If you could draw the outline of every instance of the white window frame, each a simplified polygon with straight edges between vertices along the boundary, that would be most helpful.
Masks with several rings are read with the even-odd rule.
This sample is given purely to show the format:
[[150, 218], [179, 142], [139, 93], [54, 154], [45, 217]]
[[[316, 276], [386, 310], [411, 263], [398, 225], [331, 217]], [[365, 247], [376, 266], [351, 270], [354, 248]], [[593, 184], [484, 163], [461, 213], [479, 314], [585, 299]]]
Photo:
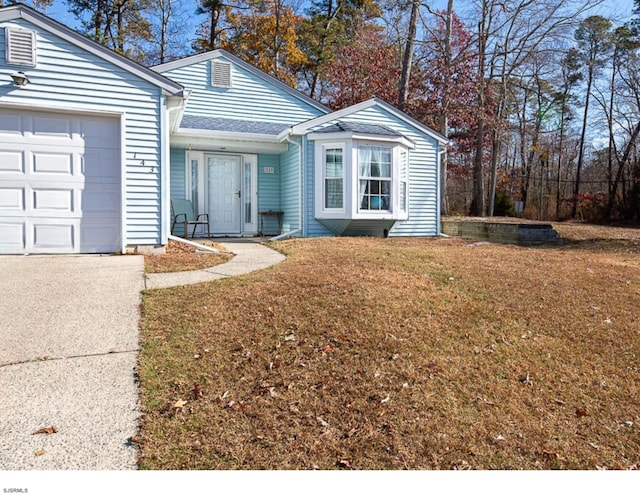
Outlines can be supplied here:
[[[394, 197], [395, 199], [394, 172], [396, 167], [394, 161], [394, 145], [366, 142], [359, 142], [357, 146], [357, 153], [355, 153], [355, 165], [357, 186], [358, 190], [357, 195], [357, 206], [359, 215], [365, 214], [386, 215], [394, 212]], [[362, 152], [367, 149], [387, 150], [389, 153], [389, 176], [360, 175]], [[371, 182], [376, 181], [380, 183], [389, 182], [389, 195], [387, 208], [363, 208], [362, 204], [365, 191], [361, 190], [362, 186], [361, 181]], [[376, 197], [383, 197], [381, 193], [372, 194], [370, 190], [367, 195], [371, 198]]]
[[[315, 199], [315, 209], [318, 216], [326, 219], [335, 218], [343, 218], [347, 210], [347, 204], [349, 200], [348, 188], [346, 186], [347, 180], [347, 176], [346, 172], [351, 161], [349, 156], [351, 149], [350, 143], [343, 141], [337, 141], [333, 142], [325, 142], [321, 143], [316, 147], [315, 156], [315, 161], [317, 165], [315, 168], [315, 180], [317, 185]], [[328, 208], [325, 203], [326, 193], [326, 180], [339, 178], [337, 177], [327, 177], [326, 170], [326, 164], [327, 150], [340, 149], [342, 153], [342, 195], [343, 199], [341, 208]]]

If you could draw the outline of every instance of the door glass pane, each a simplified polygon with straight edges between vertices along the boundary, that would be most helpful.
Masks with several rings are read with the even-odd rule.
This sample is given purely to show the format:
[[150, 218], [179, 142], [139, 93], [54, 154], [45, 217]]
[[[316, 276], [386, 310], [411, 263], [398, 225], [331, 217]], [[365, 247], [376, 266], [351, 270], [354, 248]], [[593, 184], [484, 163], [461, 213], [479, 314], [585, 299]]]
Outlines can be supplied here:
[[243, 194], [244, 198], [244, 210], [245, 214], [244, 223], [252, 223], [252, 190], [251, 163], [244, 163], [244, 190]]
[[199, 202], [198, 189], [198, 184], [199, 162], [196, 158], [191, 161], [191, 199], [196, 215], [198, 214], [198, 206]]

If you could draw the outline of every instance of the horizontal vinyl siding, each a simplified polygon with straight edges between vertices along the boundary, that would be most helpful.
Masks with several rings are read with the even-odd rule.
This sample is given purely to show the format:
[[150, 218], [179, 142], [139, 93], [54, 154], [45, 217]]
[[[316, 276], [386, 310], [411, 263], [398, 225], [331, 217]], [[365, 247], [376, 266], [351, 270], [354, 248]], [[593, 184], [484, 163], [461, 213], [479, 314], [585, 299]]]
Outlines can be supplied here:
[[[347, 116], [342, 120], [355, 122], [384, 125], [400, 133], [415, 143], [415, 148], [409, 151], [409, 219], [405, 221], [398, 221], [390, 231], [389, 236], [433, 236], [438, 234], [439, 219], [438, 214], [438, 162], [437, 158], [438, 144], [436, 140], [420, 132], [414, 127], [378, 107], [372, 107]], [[314, 157], [311, 150], [307, 157], [307, 163], [313, 164]], [[313, 175], [312, 164], [309, 169], [312, 181]], [[309, 191], [314, 190], [310, 182]], [[308, 200], [313, 200], [312, 194]]]
[[[280, 177], [281, 173], [280, 166], [280, 157], [277, 155], [270, 155], [260, 154], [258, 157], [258, 211], [274, 210], [275, 211], [280, 210], [281, 205], [280, 198]], [[273, 168], [274, 173], [264, 173], [264, 168]]]
[[299, 147], [290, 143], [287, 151], [281, 155], [281, 169], [280, 182], [281, 200], [280, 205], [281, 209], [284, 213], [283, 220], [283, 232], [293, 231], [300, 228], [300, 210], [299, 206], [300, 198], [300, 187]]
[[305, 218], [306, 220], [305, 235], [309, 237], [330, 236], [335, 236], [335, 233], [315, 219], [315, 153], [315, 145], [321, 145], [314, 141], [305, 139], [306, 143], [305, 150]]
[[[15, 88], [6, 83], [0, 97], [0, 105], [7, 103], [26, 105], [35, 108], [49, 109], [64, 108], [77, 110], [106, 111], [125, 114], [125, 147], [126, 167], [124, 180], [127, 185], [125, 192], [125, 206], [126, 244], [161, 244], [160, 175], [160, 150], [161, 90], [153, 85], [112, 64], [22, 20], [0, 23], [0, 79], [10, 81], [10, 74], [21, 69], [27, 74], [31, 82], [25, 88]], [[37, 32], [36, 67], [24, 67], [6, 64], [5, 53], [5, 30], [7, 26], [33, 30]]]
[[256, 121], [265, 121], [292, 125], [315, 117], [322, 114], [319, 110], [270, 84], [241, 67], [232, 64], [232, 88], [219, 88], [211, 86], [211, 61], [207, 60], [191, 65], [163, 72], [164, 75], [192, 91], [187, 102], [186, 114], [204, 116]]
[[186, 199], [186, 184], [185, 159], [186, 151], [181, 148], [170, 148], [170, 195], [172, 199]]

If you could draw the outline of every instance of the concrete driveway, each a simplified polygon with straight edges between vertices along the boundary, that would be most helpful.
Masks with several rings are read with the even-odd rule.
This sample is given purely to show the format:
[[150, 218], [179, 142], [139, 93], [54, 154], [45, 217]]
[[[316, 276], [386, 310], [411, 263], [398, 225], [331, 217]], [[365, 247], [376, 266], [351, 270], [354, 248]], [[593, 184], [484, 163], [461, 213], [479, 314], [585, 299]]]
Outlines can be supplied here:
[[[0, 388], [2, 395], [0, 410], [0, 470], [116, 469], [123, 470], [136, 468], [136, 448], [126, 443], [136, 431], [138, 414], [138, 394], [135, 372], [137, 363], [140, 292], [143, 288], [143, 256], [0, 256]], [[55, 427], [58, 432], [33, 434], [39, 429]]]

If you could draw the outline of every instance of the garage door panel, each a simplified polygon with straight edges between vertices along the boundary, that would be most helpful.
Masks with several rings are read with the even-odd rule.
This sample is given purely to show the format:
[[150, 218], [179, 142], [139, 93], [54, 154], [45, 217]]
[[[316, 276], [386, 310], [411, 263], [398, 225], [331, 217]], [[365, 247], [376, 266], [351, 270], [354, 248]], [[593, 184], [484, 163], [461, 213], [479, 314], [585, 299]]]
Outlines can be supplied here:
[[0, 174], [3, 172], [17, 172], [24, 173], [24, 165], [23, 152], [19, 151], [2, 151], [0, 154]]
[[33, 116], [31, 131], [35, 136], [43, 136], [52, 137], [59, 140], [70, 139], [72, 136], [72, 126], [75, 119], [71, 119], [68, 115], [64, 115], [46, 114], [37, 114]]
[[24, 188], [0, 188], [0, 211], [24, 211]]
[[85, 151], [83, 158], [84, 164], [84, 174], [86, 182], [96, 181], [101, 183], [105, 182], [113, 184], [120, 184], [120, 171], [119, 166], [114, 165], [120, 163], [120, 154], [118, 149], [100, 150], [90, 149]]
[[13, 223], [4, 221], [6, 222], [0, 222], [0, 252], [5, 253], [17, 253], [23, 251], [25, 248], [25, 222], [17, 222]]
[[33, 189], [33, 195], [32, 210], [36, 213], [54, 212], [59, 213], [65, 212], [70, 213], [74, 212], [74, 189]]
[[0, 115], [0, 132], [8, 134], [21, 135], [24, 128], [22, 115], [18, 113], [12, 112], [3, 112]]
[[120, 120], [116, 118], [40, 112], [8, 112], [0, 109], [0, 253], [70, 253], [93, 252], [97, 253], [118, 251], [122, 245]]
[[82, 197], [82, 202], [81, 206], [83, 213], [83, 218], [92, 215], [99, 215], [103, 216], [108, 215], [115, 217], [115, 212], [120, 210], [120, 206], [119, 201], [120, 193], [119, 189], [102, 187], [98, 188], [89, 188]]
[[56, 153], [34, 152], [32, 155], [32, 167], [31, 169], [34, 174], [41, 173], [48, 173], [65, 174], [69, 175], [73, 174], [73, 153]]
[[71, 219], [68, 223], [64, 223], [59, 220], [49, 220], [44, 219], [37, 220], [32, 224], [33, 248], [33, 252], [75, 252], [77, 223], [75, 220]]

